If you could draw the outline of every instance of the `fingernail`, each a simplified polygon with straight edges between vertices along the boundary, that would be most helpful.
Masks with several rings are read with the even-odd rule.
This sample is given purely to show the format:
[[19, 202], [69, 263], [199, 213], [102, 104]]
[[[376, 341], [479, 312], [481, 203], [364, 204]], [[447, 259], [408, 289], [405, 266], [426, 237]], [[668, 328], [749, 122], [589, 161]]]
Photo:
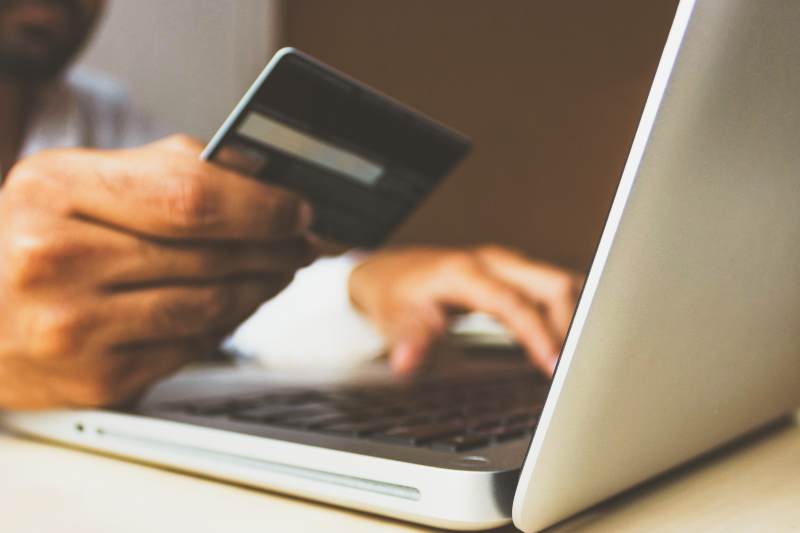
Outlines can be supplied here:
[[559, 354], [555, 354], [549, 361], [549, 367], [550, 375], [553, 376], [556, 370], [559, 358]]
[[399, 374], [408, 374], [413, 368], [413, 346], [407, 342], [400, 342], [395, 347], [392, 352], [390, 360], [390, 365], [393, 371]]
[[405, 363], [402, 359], [395, 355], [392, 355], [389, 360], [391, 369], [394, 373], [401, 374], [405, 371]]
[[313, 207], [307, 202], [303, 201], [300, 205], [298, 219], [299, 230], [303, 231], [308, 230], [311, 226], [313, 222]]

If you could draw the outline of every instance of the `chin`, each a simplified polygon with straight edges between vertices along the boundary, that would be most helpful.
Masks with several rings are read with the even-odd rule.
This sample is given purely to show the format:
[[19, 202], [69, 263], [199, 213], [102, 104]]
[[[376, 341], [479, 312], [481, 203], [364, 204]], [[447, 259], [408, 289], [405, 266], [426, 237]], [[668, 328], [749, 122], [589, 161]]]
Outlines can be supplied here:
[[74, 53], [68, 53], [66, 49], [53, 46], [42, 46], [40, 42], [28, 46], [0, 47], [0, 77], [9, 80], [15, 80], [20, 82], [41, 83], [58, 78], [70, 63]]

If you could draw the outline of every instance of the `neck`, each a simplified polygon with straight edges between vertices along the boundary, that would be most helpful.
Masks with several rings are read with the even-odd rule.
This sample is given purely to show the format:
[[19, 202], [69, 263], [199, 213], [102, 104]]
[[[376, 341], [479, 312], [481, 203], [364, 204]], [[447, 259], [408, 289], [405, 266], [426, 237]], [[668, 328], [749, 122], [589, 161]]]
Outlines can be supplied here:
[[30, 115], [33, 91], [24, 84], [0, 80], [0, 173], [4, 173], [13, 165], [17, 158], [24, 140], [25, 131]]

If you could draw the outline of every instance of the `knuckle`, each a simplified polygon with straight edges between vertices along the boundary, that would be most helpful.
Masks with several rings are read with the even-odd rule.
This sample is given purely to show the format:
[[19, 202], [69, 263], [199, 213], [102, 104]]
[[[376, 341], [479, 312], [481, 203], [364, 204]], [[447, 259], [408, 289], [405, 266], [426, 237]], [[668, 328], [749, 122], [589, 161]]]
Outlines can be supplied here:
[[185, 323], [192, 321], [196, 318], [193, 312], [193, 307], [189, 305], [185, 299], [179, 297], [174, 299], [165, 298], [157, 301], [148, 312], [149, 324], [157, 331], [170, 331]]
[[221, 287], [209, 288], [200, 293], [197, 303], [200, 309], [198, 314], [202, 320], [213, 322], [221, 319], [232, 314], [235, 310], [235, 298], [233, 288]]
[[277, 235], [292, 234], [298, 229], [300, 221], [301, 201], [296, 195], [292, 194], [277, 189], [270, 191], [268, 197], [268, 201], [267, 212], [272, 233]]
[[487, 260], [495, 259], [507, 256], [509, 254], [509, 250], [499, 245], [495, 244], [485, 244], [476, 248], [476, 254], [480, 257]]
[[230, 313], [234, 306], [234, 299], [231, 291], [222, 287], [209, 287], [200, 289], [189, 289], [176, 298], [159, 302], [151, 312], [151, 322], [158, 331], [173, 331], [185, 329], [189, 324], [193, 328], [211, 324]]
[[40, 313], [34, 344], [33, 353], [43, 358], [56, 359], [70, 357], [77, 348], [83, 343], [90, 321], [87, 316], [79, 311], [68, 308], [53, 309]]
[[205, 187], [199, 173], [192, 173], [182, 179], [176, 180], [165, 195], [166, 208], [170, 222], [176, 230], [191, 232], [208, 228], [216, 224], [219, 204], [218, 199], [209, 188]]
[[[180, 264], [180, 271], [193, 277], [197, 276], [205, 279], [220, 278], [237, 273], [236, 268], [240, 263], [236, 249], [228, 243], [222, 242], [211, 247], [197, 247], [191, 246], [181, 247], [174, 260], [176, 264]], [[147, 252], [159, 257], [161, 250], [154, 250], [148, 249]]]
[[512, 290], [498, 287], [493, 290], [493, 299], [495, 300], [498, 309], [519, 311], [527, 308], [528, 307], [522, 297]]
[[59, 238], [55, 235], [46, 236], [25, 232], [14, 236], [6, 252], [6, 271], [9, 284], [18, 289], [26, 290], [41, 286], [59, 277], [60, 273], [64, 272], [70, 264], [84, 259], [91, 251], [77, 242]]
[[46, 202], [47, 207], [51, 209], [55, 206], [60, 206], [69, 196], [62, 193], [64, 189], [63, 177], [65, 164], [63, 155], [64, 149], [48, 149], [23, 159], [16, 163], [8, 172], [4, 188], [6, 192], [25, 202], [40, 205]]
[[477, 266], [476, 257], [472, 253], [465, 251], [454, 251], [447, 254], [443, 262], [443, 267], [447, 275], [460, 275], [474, 271]]
[[188, 262], [188, 267], [194, 273], [210, 276], [224, 276], [230, 274], [236, 262], [236, 257], [235, 253], [231, 253], [227, 254], [222, 251], [211, 251], [213, 252], [201, 253], [199, 252], [192, 255]]
[[552, 294], [554, 298], [562, 300], [567, 300], [575, 297], [578, 289], [576, 281], [574, 278], [566, 273], [559, 273], [555, 275], [552, 284]]
[[97, 407], [110, 405], [116, 403], [121, 397], [121, 388], [116, 380], [101, 375], [85, 381], [74, 387], [71, 396], [72, 401], [82, 406], [91, 407]]
[[44, 155], [35, 155], [20, 161], [13, 166], [8, 173], [5, 186], [7, 191], [30, 191], [31, 189], [39, 187], [47, 181], [43, 178], [49, 174], [43, 166], [42, 163]]
[[172, 149], [189, 152], [199, 152], [202, 148], [202, 144], [196, 139], [189, 135], [180, 133], [167, 136], [162, 142], [165, 146]]
[[52, 256], [50, 247], [41, 236], [24, 233], [15, 235], [6, 250], [5, 257], [5, 272], [8, 285], [14, 288], [24, 290], [32, 288], [40, 284], [51, 270], [49, 267]]

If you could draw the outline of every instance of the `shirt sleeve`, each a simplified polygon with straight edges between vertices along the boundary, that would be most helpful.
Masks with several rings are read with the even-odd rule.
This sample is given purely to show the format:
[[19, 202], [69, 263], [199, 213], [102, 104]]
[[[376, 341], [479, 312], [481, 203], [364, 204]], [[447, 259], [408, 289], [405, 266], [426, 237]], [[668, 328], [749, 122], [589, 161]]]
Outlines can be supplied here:
[[293, 282], [280, 294], [265, 304], [235, 331], [224, 344], [224, 349], [242, 357], [254, 359], [273, 368], [343, 367], [354, 366], [381, 355], [386, 349], [385, 341], [375, 327], [353, 307], [349, 296], [348, 283], [351, 273], [363, 256], [357, 253], [349, 253], [341, 256], [321, 259], [298, 272]]

